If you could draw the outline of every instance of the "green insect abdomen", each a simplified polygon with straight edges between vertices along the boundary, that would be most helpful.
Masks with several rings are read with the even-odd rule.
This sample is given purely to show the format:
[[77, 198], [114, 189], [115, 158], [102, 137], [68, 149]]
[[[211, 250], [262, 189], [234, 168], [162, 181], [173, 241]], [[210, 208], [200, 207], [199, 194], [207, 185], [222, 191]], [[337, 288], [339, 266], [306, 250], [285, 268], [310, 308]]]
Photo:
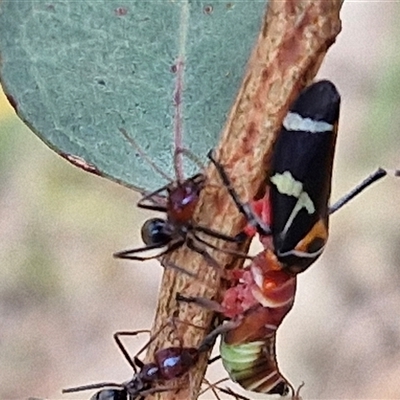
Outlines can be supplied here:
[[242, 344], [226, 344], [224, 340], [221, 341], [220, 352], [223, 364], [231, 379], [241, 385], [244, 389], [261, 393], [286, 395], [289, 391], [289, 385], [286, 379], [280, 374], [276, 360], [275, 351], [275, 334], [263, 340]]

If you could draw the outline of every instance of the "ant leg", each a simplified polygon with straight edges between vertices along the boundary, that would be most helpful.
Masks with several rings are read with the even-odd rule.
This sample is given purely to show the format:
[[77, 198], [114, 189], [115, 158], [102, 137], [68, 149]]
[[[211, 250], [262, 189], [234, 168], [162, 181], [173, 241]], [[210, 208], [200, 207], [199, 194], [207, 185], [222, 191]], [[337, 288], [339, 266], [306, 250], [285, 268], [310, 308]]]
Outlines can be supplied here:
[[222, 165], [213, 158], [212, 150], [210, 150], [207, 156], [214, 165], [218, 172], [225, 186], [232, 198], [238, 209], [246, 218], [249, 224], [255, 226], [259, 234], [265, 236], [271, 234], [271, 229], [265, 222], [261, 220], [258, 216], [253, 210], [249, 202], [245, 203], [241, 201], [237, 192], [233, 187], [231, 182]]
[[[171, 184], [168, 184], [153, 192], [145, 194], [137, 203], [137, 207], [145, 209], [163, 212], [167, 211], [166, 203], [168, 198], [160, 196], [159, 193], [160, 193], [167, 190], [170, 185]], [[146, 201], [150, 201], [154, 204], [145, 204]]]
[[205, 379], [204, 379], [208, 386], [209, 387], [205, 389], [199, 393], [199, 397], [205, 393], [209, 390], [212, 390], [217, 399], [220, 397], [216, 394], [215, 389], [216, 389], [225, 394], [227, 394], [233, 397], [238, 400], [250, 400], [249, 398], [239, 394], [234, 391], [230, 388], [229, 387], [223, 388], [219, 386], [220, 384], [229, 380], [229, 378], [223, 378], [213, 383], [212, 384]]
[[[135, 355], [132, 359], [128, 351], [121, 341], [120, 337], [125, 336], [135, 336], [139, 334], [149, 332], [149, 330], [138, 330], [136, 331], [121, 331], [114, 333], [113, 337], [118, 347], [133, 370], [136, 375], [137, 373], [137, 367], [141, 368], [143, 364]], [[62, 390], [62, 393], [69, 393], [87, 390], [96, 389], [100, 389], [106, 387], [116, 388], [122, 390], [126, 389], [126, 385], [123, 383], [121, 384], [113, 382], [102, 382], [100, 383], [92, 384], [76, 387], [65, 389]]]
[[135, 249], [127, 250], [114, 253], [113, 256], [115, 258], [127, 259], [131, 260], [144, 261], [158, 258], [167, 254], [175, 250], [183, 245], [184, 241], [181, 240], [174, 243], [170, 243], [167, 249], [154, 256], [143, 257], [141, 256], [133, 256], [132, 254], [144, 251], [160, 248], [166, 246], [164, 245], [156, 244], [148, 245], [144, 247]]
[[86, 385], [75, 387], [65, 389], [61, 389], [63, 394], [68, 393], [70, 393], [95, 389], [100, 389], [106, 387], [111, 387], [115, 388], [122, 389], [124, 388], [123, 384], [120, 384], [112, 382], [101, 382], [103, 383], [99, 383]]
[[[143, 353], [158, 336], [168, 325], [173, 325], [176, 331], [177, 322], [179, 323], [191, 326], [195, 328], [204, 330], [206, 328], [185, 321], [181, 321], [177, 316], [178, 315], [173, 315], [156, 331], [136, 354], [133, 358], [135, 366], [133, 364], [132, 359], [128, 351], [127, 351], [120, 338], [128, 336], [135, 336], [142, 333], [150, 333], [150, 330], [125, 331], [121, 331], [114, 333], [114, 340], [116, 341], [117, 345], [124, 356], [135, 371], [136, 374], [136, 366], [141, 367], [144, 363], [137, 357], [142, 353]], [[175, 312], [178, 313], [178, 310]]]
[[[158, 393], [170, 391], [175, 391], [180, 388], [176, 387], [171, 387], [161, 386], [163, 387], [158, 387], [152, 388], [145, 390], [140, 391], [140, 399], [145, 399], [146, 397], [146, 396]], [[131, 399], [131, 397], [128, 398]]]
[[223, 313], [224, 309], [219, 302], [201, 297], [185, 296], [177, 292], [176, 297], [176, 301], [180, 302], [191, 303], [195, 304], [203, 308], [219, 313]]
[[220, 389], [216, 386], [223, 381], [228, 380], [228, 378], [224, 378], [214, 383], [209, 382], [206, 378], [203, 378], [204, 383], [208, 386], [204, 389], [205, 390], [200, 391], [198, 397], [200, 397], [204, 394], [209, 390], [211, 390], [217, 400], [221, 400], [221, 399], [218, 394], [217, 395], [216, 389]]
[[[202, 256], [210, 265], [213, 268], [221, 272], [223, 272], [224, 271], [214, 258], [203, 248], [197, 246], [191, 238], [187, 238], [186, 243], [187, 247], [191, 250], [196, 252]], [[194, 237], [200, 242], [203, 240], [199, 240], [195, 235]], [[214, 246], [210, 245], [211, 249]]]
[[160, 333], [167, 325], [171, 324], [171, 320], [166, 321], [154, 335], [150, 336], [149, 340], [145, 343], [143, 347], [138, 351], [134, 357], [131, 356], [126, 348], [122, 342], [121, 337], [134, 336], [143, 333], [150, 333], [150, 330], [144, 329], [146, 330], [128, 331], [121, 331], [115, 332], [113, 336], [116, 343], [118, 347], [124, 356], [125, 358], [136, 374], [137, 372], [137, 367], [141, 368], [143, 365], [143, 363], [138, 357], [142, 352], [148, 348], [151, 343], [155, 340]]
[[223, 388], [219, 386], [222, 383], [229, 380], [229, 378], [223, 378], [217, 381], [218, 382], [210, 383], [207, 379], [203, 378], [204, 382], [209, 386], [207, 388], [203, 390], [199, 393], [199, 397], [206, 393], [209, 390], [211, 390], [216, 398], [216, 399], [220, 400], [220, 398], [217, 393], [216, 390], [218, 390], [223, 393], [227, 394], [237, 399], [238, 400], [250, 400], [250, 399], [235, 392], [231, 389], [227, 387], [228, 388]]
[[[355, 187], [348, 193], [346, 194], [340, 199], [334, 203], [334, 205], [329, 208], [329, 216], [335, 212], [341, 208], [347, 203], [368, 187], [373, 183], [379, 180], [388, 174], [389, 172], [379, 167], [375, 172], [370, 175]], [[397, 177], [400, 176], [400, 170], [393, 171], [393, 175]]]
[[198, 353], [206, 352], [212, 349], [218, 336], [236, 328], [239, 324], [240, 326], [241, 321], [229, 321], [220, 325], [207, 335], [200, 344], [198, 348]]
[[178, 317], [176, 316], [179, 314], [179, 310], [176, 310], [174, 315], [171, 317], [169, 322], [173, 324], [175, 327], [176, 329], [177, 323], [188, 326], [190, 326], [197, 329], [205, 331], [208, 328], [198, 325], [194, 324], [190, 322], [182, 320]]
[[149, 340], [148, 340], [142, 348], [136, 353], [135, 358], [136, 358], [147, 349], [150, 345], [167, 326], [171, 324], [171, 322], [172, 321], [168, 320], [160, 327], [158, 331], [155, 332], [154, 335], [150, 336]]
[[[114, 333], [113, 337], [120, 351], [121, 351], [125, 358], [136, 374], [137, 372], [137, 364], [135, 358], [138, 356], [131, 357], [131, 356], [126, 348], [122, 342], [121, 337], [131, 336], [135, 336], [142, 333], [150, 333], [150, 331], [146, 329], [147, 330], [127, 331], [119, 331]], [[140, 364], [139, 367], [140, 369]]]
[[189, 271], [184, 268], [181, 267], [169, 260], [165, 260], [163, 259], [160, 261], [161, 265], [165, 268], [170, 268], [177, 271], [177, 272], [182, 273], [189, 276], [190, 277], [194, 278], [198, 278], [198, 274]]
[[[186, 244], [189, 249], [196, 252], [202, 256], [209, 264], [213, 268], [218, 271], [221, 277], [225, 279], [228, 279], [227, 271], [221, 267], [213, 257], [203, 248], [195, 244], [195, 242], [189, 238], [186, 240]], [[200, 238], [196, 235], [192, 233], [194, 239], [203, 244], [215, 250], [241, 258], [253, 260], [254, 258], [242, 252], [232, 250], [224, 249], [219, 248], [208, 242]]]
[[192, 229], [194, 231], [198, 231], [206, 234], [209, 236], [226, 241], [236, 243], [240, 242], [240, 240], [238, 240], [237, 236], [234, 237], [226, 235], [203, 226], [199, 225], [194, 225]]
[[249, 400], [251, 399], [247, 397], [239, 394], [234, 391], [231, 388], [227, 387], [225, 388], [219, 387], [216, 388], [223, 393], [227, 394], [233, 397], [238, 400]]
[[218, 356], [216, 356], [208, 360], [208, 365], [209, 365], [222, 358], [221, 357], [219, 354]]
[[[188, 326], [204, 331], [208, 328], [198, 325], [194, 324], [188, 321], [182, 320], [177, 316], [179, 314], [179, 310], [176, 310], [174, 315], [169, 319], [168, 323], [172, 325], [174, 328], [174, 332], [178, 332], [177, 324], [178, 325], [179, 324]], [[183, 338], [179, 336], [176, 338], [178, 339], [180, 343], [180, 347], [183, 348], [185, 347], [183, 342]]]
[[162, 205], [159, 206], [155, 205], [151, 205], [139, 203], [139, 202], [143, 201], [141, 200], [137, 203], [137, 207], [148, 210], [160, 212], [167, 212], [167, 207], [166, 207]]
[[[247, 254], [240, 251], [231, 250], [223, 248], [220, 248], [201, 238], [197, 235], [194, 233], [192, 233], [193, 236], [197, 241], [214, 250], [223, 252], [224, 253], [233, 255], [241, 258], [248, 259], [252, 260], [254, 258]], [[198, 252], [203, 255], [201, 252], [202, 251], [206, 251], [202, 249], [200, 252], [198, 247], [197, 248], [193, 250]], [[213, 258], [214, 262], [216, 261]], [[217, 267], [220, 268], [220, 266]]]

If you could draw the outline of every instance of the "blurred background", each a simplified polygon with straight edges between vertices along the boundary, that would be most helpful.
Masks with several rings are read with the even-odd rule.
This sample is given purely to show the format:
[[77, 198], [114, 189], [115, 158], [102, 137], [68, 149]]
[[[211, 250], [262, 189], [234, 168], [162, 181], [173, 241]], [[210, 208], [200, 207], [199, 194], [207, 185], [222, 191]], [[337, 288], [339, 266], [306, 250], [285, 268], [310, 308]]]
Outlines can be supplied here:
[[[2, 93], [0, 99], [0, 239], [0, 399], [36, 397], [54, 399], [90, 398], [90, 392], [61, 396], [61, 388], [105, 380], [120, 382], [130, 378], [132, 372], [113, 342], [112, 335], [115, 331], [150, 328], [162, 270], [157, 263], [122, 262], [112, 258], [112, 252], [139, 245], [141, 223], [150, 215], [134, 207], [139, 195], [127, 189], [77, 169], [47, 148], [15, 115]], [[307, 272], [300, 276], [295, 306], [278, 332], [278, 360], [282, 373], [296, 386], [305, 381], [302, 396], [307, 399], [400, 398], [400, 179], [387, 177], [332, 217], [329, 243], [324, 255]], [[397, 23], [400, 13], [399, 2], [348, 1], [342, 6], [343, 31], [327, 56], [319, 76], [334, 81], [342, 95], [342, 109], [333, 180], [333, 200], [338, 198], [378, 167], [400, 168], [400, 29]], [[225, 375], [221, 368], [213, 366], [208, 376], [212, 382]], [[143, 337], [128, 343], [133, 354], [147, 338]]]

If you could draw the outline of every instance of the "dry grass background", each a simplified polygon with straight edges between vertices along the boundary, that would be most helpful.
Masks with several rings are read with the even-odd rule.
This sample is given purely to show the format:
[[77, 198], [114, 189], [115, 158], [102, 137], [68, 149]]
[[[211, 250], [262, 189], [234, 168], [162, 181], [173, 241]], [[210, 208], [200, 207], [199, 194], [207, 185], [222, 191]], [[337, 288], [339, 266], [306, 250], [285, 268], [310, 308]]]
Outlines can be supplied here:
[[[140, 225], [147, 216], [135, 207], [138, 196], [129, 190], [76, 169], [51, 151], [22, 124], [2, 96], [0, 100], [0, 222], [0, 399], [14, 399], [32, 396], [43, 398], [90, 398], [90, 393], [61, 396], [60, 388], [104, 380], [124, 381], [131, 376], [131, 371], [113, 343], [112, 333], [117, 330], [150, 327], [162, 270], [157, 263], [130, 263], [111, 259], [114, 251], [139, 244]], [[309, 399], [348, 398], [400, 398], [400, 180], [386, 178], [332, 218], [330, 242], [324, 255], [313, 267], [299, 278], [299, 288], [295, 306], [278, 333], [278, 356], [282, 372], [297, 386], [304, 380], [303, 397]], [[400, 32], [396, 24], [400, 13], [399, 2], [347, 2], [343, 6], [343, 32], [329, 53], [320, 75], [335, 82], [342, 94], [342, 110], [334, 173], [333, 199], [337, 198], [378, 166], [400, 167], [400, 56], [399, 52]], [[211, 381], [225, 374], [213, 367], [209, 376]], [[146, 338], [131, 341], [133, 353]]]

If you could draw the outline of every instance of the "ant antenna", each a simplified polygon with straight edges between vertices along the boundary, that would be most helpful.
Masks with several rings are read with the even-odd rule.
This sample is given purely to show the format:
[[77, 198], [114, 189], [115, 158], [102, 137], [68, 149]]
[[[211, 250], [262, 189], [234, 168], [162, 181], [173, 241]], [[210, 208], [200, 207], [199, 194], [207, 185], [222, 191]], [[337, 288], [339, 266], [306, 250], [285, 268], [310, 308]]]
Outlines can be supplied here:
[[176, 158], [178, 154], [183, 154], [195, 164], [196, 164], [199, 169], [200, 170], [204, 170], [205, 167], [204, 164], [199, 157], [198, 157], [189, 150], [190, 149], [184, 148], [180, 148], [182, 149], [177, 149], [175, 152], [175, 156]]
[[174, 95], [175, 115], [174, 121], [175, 123], [175, 127], [174, 132], [175, 140], [174, 166], [176, 174], [177, 181], [181, 183], [184, 181], [183, 164], [183, 160], [182, 156], [183, 150], [182, 118], [182, 104], [183, 82], [183, 76], [184, 64], [182, 60], [179, 58], [174, 66], [173, 70], [176, 74], [176, 82]]
[[[174, 123], [174, 141], [175, 147], [173, 159], [176, 180], [179, 184], [185, 181], [183, 162], [183, 155], [186, 156], [202, 170], [204, 166], [200, 159], [189, 150], [183, 147], [183, 129], [182, 106], [183, 80], [184, 62], [179, 58], [172, 67], [172, 72], [176, 73], [176, 81], [173, 99], [175, 108]], [[125, 138], [146, 162], [165, 179], [171, 183], [173, 183], [174, 179], [167, 175], [161, 168], [156, 165], [146, 153], [130, 135], [127, 132], [124, 128], [119, 128], [119, 130]]]
[[172, 183], [174, 180], [169, 176], [159, 167], [154, 163], [146, 153], [131, 136], [128, 135], [127, 131], [123, 128], [119, 128], [119, 130], [126, 139], [134, 148], [139, 154], [141, 158], [143, 158], [149, 165], [153, 167], [155, 171], [159, 173], [163, 178]]

